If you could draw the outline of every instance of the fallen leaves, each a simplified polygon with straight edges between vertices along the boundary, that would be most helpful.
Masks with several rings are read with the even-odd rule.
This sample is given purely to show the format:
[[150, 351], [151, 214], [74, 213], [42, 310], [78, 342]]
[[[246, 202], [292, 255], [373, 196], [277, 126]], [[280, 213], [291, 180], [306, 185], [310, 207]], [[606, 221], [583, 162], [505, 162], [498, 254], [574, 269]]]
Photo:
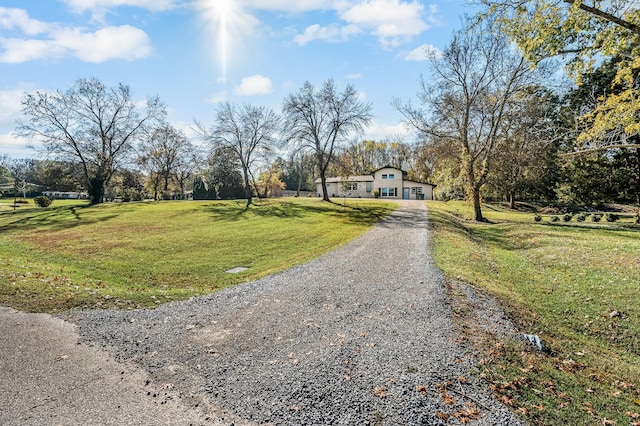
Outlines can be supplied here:
[[448, 420], [449, 416], [449, 415], [443, 412], [439, 411], [436, 414], [437, 417], [442, 420]]
[[373, 389], [372, 393], [379, 398], [385, 398], [386, 396], [386, 392], [384, 388], [385, 387], [380, 386]]
[[452, 383], [448, 382], [443, 383], [445, 384], [437, 383], [435, 385], [438, 389], [441, 397], [446, 405], [453, 405], [455, 402], [454, 398], [448, 393], [448, 386]]
[[575, 372], [581, 370], [585, 366], [581, 364], [570, 358], [564, 360], [557, 365], [557, 368], [562, 371], [569, 372]]
[[506, 395], [503, 395], [501, 398], [501, 402], [504, 404], [509, 406], [513, 406], [513, 399]]
[[593, 406], [590, 402], [583, 402], [581, 409], [582, 410], [592, 415], [595, 413], [595, 410]]
[[452, 417], [459, 419], [461, 423], [465, 424], [469, 423], [469, 419], [478, 420], [481, 416], [479, 410], [475, 407], [473, 403], [467, 402], [465, 408], [456, 410], [451, 416]]

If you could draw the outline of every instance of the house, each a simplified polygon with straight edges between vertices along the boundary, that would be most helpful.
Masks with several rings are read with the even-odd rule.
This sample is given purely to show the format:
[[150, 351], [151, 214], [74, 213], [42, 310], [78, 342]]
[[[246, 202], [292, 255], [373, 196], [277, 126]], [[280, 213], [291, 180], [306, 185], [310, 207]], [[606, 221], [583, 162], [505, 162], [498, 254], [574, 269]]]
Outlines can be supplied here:
[[[381, 198], [394, 199], [410, 199], [414, 200], [421, 199], [433, 200], [433, 189], [437, 185], [417, 182], [406, 179], [407, 172], [397, 168], [391, 167], [384, 167], [374, 171], [371, 175], [326, 178], [327, 190], [330, 197], [372, 198], [374, 198], [374, 191], [377, 191], [377, 195]], [[319, 196], [323, 195], [322, 187], [320, 179], [316, 179], [317, 192]]]
[[84, 192], [70, 192], [52, 191], [44, 191], [41, 193], [51, 199], [89, 199], [88, 193]]

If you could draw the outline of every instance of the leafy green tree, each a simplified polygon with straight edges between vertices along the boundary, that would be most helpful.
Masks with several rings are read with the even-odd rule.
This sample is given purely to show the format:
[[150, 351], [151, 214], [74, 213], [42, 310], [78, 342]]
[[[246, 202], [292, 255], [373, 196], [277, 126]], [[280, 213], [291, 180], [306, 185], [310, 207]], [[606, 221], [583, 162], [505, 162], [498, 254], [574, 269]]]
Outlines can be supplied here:
[[256, 192], [258, 196], [264, 198], [276, 196], [282, 190], [286, 188], [286, 184], [282, 180], [284, 169], [284, 160], [278, 159], [273, 162], [271, 166], [262, 172], [260, 174], [255, 184]]
[[[583, 137], [586, 129], [592, 128], [592, 123], [588, 120], [593, 119], [592, 110], [597, 109], [601, 99], [606, 96], [617, 96], [625, 91], [624, 87], [617, 83], [617, 76], [622, 59], [616, 57], [601, 63], [596, 69], [581, 76], [582, 84], [568, 93], [564, 98], [562, 113], [562, 126], [567, 129], [563, 146], [565, 164], [565, 179], [566, 183], [563, 187], [564, 198], [572, 198], [567, 192], [567, 187], [584, 194], [586, 192], [577, 186], [577, 182], [588, 182], [583, 175], [585, 169], [579, 167], [584, 166], [596, 175], [608, 179], [597, 184], [598, 190], [603, 192], [596, 197], [591, 197], [590, 202], [597, 200], [621, 201], [620, 193], [631, 193], [638, 208], [636, 220], [640, 224], [640, 137], [636, 134], [627, 134], [623, 128], [610, 131], [605, 138], [594, 143], [585, 143]], [[616, 189], [605, 190], [614, 176], [618, 179], [625, 179], [624, 190]], [[578, 164], [575, 177], [567, 175], [568, 171], [574, 170], [572, 163]], [[576, 158], [586, 155], [585, 159]], [[589, 194], [593, 189], [585, 191]], [[597, 183], [590, 180], [589, 184]], [[617, 169], [611, 169], [613, 164]], [[584, 195], [577, 198], [584, 199]]]
[[568, 72], [579, 85], [583, 85], [583, 76], [589, 73], [604, 59], [615, 59], [616, 66], [609, 90], [595, 97], [593, 107], [582, 114], [583, 122], [577, 139], [581, 150], [628, 148], [637, 148], [640, 142], [636, 136], [640, 133], [640, 27], [640, 9], [635, 1], [625, 0], [587, 4], [581, 1], [566, 0], [477, 0], [488, 7], [483, 16], [489, 16], [500, 24], [502, 29], [522, 50], [528, 59], [536, 64], [547, 58], [560, 55], [568, 59]]
[[315, 191], [314, 178], [314, 166], [315, 162], [312, 154], [305, 152], [302, 150], [293, 150], [288, 160], [284, 164], [282, 180], [288, 189], [295, 189], [298, 197], [301, 191]]
[[132, 97], [128, 86], [121, 84], [115, 88], [108, 88], [98, 79], [78, 79], [74, 86], [65, 92], [57, 91], [42, 91], [25, 95], [22, 101], [22, 113], [26, 118], [18, 122], [16, 132], [19, 136], [41, 140], [45, 151], [60, 160], [78, 162], [81, 167], [92, 205], [103, 202], [104, 191], [113, 176], [129, 158], [134, 148], [134, 143], [148, 125], [164, 116], [165, 108], [158, 98], [148, 98], [145, 112], [140, 113]]
[[44, 190], [48, 190], [66, 192], [79, 191], [83, 189], [83, 178], [82, 171], [78, 164], [73, 162], [49, 160], [34, 161], [29, 173], [29, 181], [37, 185]]
[[9, 157], [6, 155], [0, 155], [0, 195], [4, 193], [4, 191], [9, 190], [13, 187], [13, 178], [9, 169], [10, 161]]
[[497, 198], [509, 200], [511, 208], [515, 208], [515, 202], [517, 198], [532, 200], [551, 200], [555, 198], [555, 188], [559, 179], [557, 163], [558, 144], [557, 131], [560, 103], [558, 96], [543, 87], [533, 86], [522, 91], [506, 109], [504, 129], [493, 160], [494, 170], [487, 182], [487, 193], [492, 193]]
[[105, 195], [111, 199], [118, 198], [125, 202], [134, 201], [143, 201], [147, 193], [144, 185], [145, 177], [139, 170], [124, 168], [117, 171], [113, 176], [108, 187], [106, 188]]
[[194, 199], [232, 199], [243, 198], [246, 194], [243, 182], [243, 176], [239, 171], [241, 167], [234, 151], [227, 148], [220, 148], [212, 151], [208, 159], [206, 168], [200, 171], [194, 180]]

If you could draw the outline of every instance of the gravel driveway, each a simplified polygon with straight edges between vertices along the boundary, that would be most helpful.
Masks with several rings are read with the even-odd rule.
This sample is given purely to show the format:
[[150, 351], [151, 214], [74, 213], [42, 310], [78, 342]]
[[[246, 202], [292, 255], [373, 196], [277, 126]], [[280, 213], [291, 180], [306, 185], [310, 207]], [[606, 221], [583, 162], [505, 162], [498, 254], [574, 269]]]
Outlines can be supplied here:
[[337, 424], [430, 425], [458, 423], [465, 417], [473, 424], [500, 425], [521, 423], [491, 397], [484, 385], [470, 375], [471, 358], [457, 342], [443, 286], [443, 277], [433, 264], [428, 249], [429, 230], [424, 202], [404, 202], [393, 214], [362, 237], [323, 257], [272, 276], [224, 290], [213, 295], [161, 306], [154, 310], [77, 312], [69, 319], [78, 325], [83, 341], [108, 349], [118, 359], [142, 366], [150, 375], [158, 388], [170, 390], [190, 406], [198, 406], [215, 421], [230, 424], [320, 425]]

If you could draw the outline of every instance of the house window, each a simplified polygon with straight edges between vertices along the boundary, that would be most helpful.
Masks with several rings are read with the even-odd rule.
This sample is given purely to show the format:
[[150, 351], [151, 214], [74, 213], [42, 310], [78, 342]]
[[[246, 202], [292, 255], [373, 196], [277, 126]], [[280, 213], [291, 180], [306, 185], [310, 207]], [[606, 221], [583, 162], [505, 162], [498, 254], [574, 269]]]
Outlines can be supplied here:
[[357, 183], [355, 182], [349, 182], [346, 187], [347, 191], [357, 191]]
[[383, 174], [382, 177], [383, 181], [384, 180], [388, 179], [388, 175], [387, 174]]
[[366, 192], [371, 192], [373, 189], [372, 182], [366, 182]]
[[395, 175], [393, 174], [389, 174], [388, 177], [388, 179], [395, 179]]
[[397, 195], [397, 188], [381, 188], [380, 193], [382, 198], [383, 197], [396, 197]]
[[326, 186], [328, 188], [330, 188], [331, 184], [330, 186], [330, 183], [327, 183]]

